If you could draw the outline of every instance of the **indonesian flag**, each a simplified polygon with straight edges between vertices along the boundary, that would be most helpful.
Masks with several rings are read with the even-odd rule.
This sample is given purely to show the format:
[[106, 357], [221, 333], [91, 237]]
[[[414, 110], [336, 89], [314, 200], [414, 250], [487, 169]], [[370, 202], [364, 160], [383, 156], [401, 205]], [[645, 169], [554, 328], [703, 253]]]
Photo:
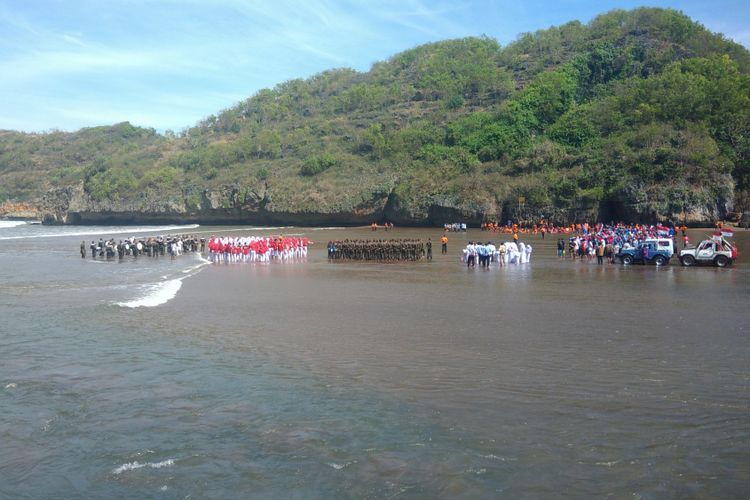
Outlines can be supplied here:
[[669, 236], [670, 229], [666, 226], [658, 225], [657, 227], [656, 225], [657, 233], [658, 235], [664, 237]]
[[726, 238], [732, 238], [733, 236], [733, 230], [729, 228], [722, 228], [721, 231], [720, 235]]

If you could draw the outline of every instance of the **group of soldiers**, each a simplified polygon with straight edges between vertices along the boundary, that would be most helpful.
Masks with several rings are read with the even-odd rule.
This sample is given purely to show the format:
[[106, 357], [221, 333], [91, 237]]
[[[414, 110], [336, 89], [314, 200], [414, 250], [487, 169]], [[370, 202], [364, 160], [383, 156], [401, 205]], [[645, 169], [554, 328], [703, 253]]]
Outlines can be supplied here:
[[186, 252], [204, 252], [206, 244], [205, 238], [199, 238], [193, 235], [167, 235], [137, 238], [133, 237], [115, 242], [114, 238], [106, 240], [100, 238], [98, 242], [93, 240], [87, 245], [85, 240], [81, 242], [80, 249], [81, 257], [86, 258], [87, 246], [93, 259], [100, 258], [112, 259], [116, 256], [121, 259], [125, 256], [134, 256], [145, 255], [151, 257], [155, 257], [167, 255], [174, 257]]
[[[426, 254], [425, 244], [422, 240], [416, 239], [364, 240], [351, 240], [347, 239], [342, 241], [329, 241], [327, 247], [329, 260], [363, 260], [386, 261], [416, 261], [422, 259]], [[431, 247], [429, 252], [431, 258]]]

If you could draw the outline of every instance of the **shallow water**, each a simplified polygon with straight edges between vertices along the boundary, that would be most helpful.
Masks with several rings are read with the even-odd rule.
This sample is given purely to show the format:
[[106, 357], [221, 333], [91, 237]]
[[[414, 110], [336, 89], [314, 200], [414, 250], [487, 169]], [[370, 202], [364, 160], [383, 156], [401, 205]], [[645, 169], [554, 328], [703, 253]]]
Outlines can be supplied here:
[[[330, 238], [386, 237], [365, 229], [309, 229], [186, 228], [173, 231], [262, 234], [305, 234], [315, 242], [306, 263], [209, 265], [196, 256], [103, 262], [77, 256], [79, 240], [145, 233], [146, 228], [21, 226], [0, 228], [0, 443], [0, 497], [383, 497], [456, 498], [581, 496], [740, 497], [750, 488], [750, 357], [748, 233], [737, 232], [741, 261], [729, 269], [635, 266], [559, 261], [554, 255], [554, 238], [528, 237], [534, 247], [531, 264], [487, 270], [465, 268], [457, 258], [468, 239], [501, 240], [504, 236], [477, 232], [450, 233], [449, 254], [442, 257], [437, 243], [433, 262], [391, 264], [326, 262], [324, 245]], [[441, 230], [398, 228], [387, 236], [439, 239]], [[695, 242], [706, 232], [690, 231]]]

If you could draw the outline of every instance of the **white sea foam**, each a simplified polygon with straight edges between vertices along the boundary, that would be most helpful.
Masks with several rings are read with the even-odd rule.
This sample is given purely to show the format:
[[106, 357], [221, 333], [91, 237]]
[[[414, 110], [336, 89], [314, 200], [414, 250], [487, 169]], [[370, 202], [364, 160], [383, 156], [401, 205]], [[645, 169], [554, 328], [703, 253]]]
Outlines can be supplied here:
[[179, 291], [182, 285], [182, 280], [194, 275], [202, 268], [212, 263], [195, 253], [195, 258], [196, 264], [181, 271], [182, 276], [172, 279], [165, 275], [161, 276], [161, 281], [154, 283], [144, 284], [139, 287], [139, 293], [137, 297], [129, 301], [118, 302], [114, 302], [113, 305], [130, 308], [147, 307], [155, 307], [163, 304], [174, 298]]
[[100, 230], [77, 231], [73, 232], [65, 231], [53, 233], [31, 234], [32, 235], [0, 237], [0, 240], [29, 239], [80, 236], [96, 236], [105, 235], [126, 234], [135, 236], [141, 233], [162, 232], [170, 232], [198, 228], [199, 224], [193, 224], [189, 225], [177, 226], [172, 225], [168, 226], [150, 226], [128, 227], [119, 226], [108, 230]]
[[0, 229], [17, 227], [18, 226], [24, 225], [27, 223], [24, 221], [12, 221], [0, 220]]
[[5, 389], [13, 389], [17, 387], [17, 384], [15, 383], [7, 383], [9, 384], [5, 385]]
[[353, 461], [355, 462], [348, 462], [341, 464], [333, 462], [326, 464], [336, 470], [340, 470], [345, 468], [351, 465], [357, 461]]
[[182, 285], [182, 279], [173, 279], [154, 284], [144, 285], [142, 287], [144, 293], [137, 299], [125, 302], [117, 302], [116, 305], [129, 308], [148, 307], [155, 307], [167, 302], [176, 296]]
[[595, 465], [608, 467], [610, 468], [617, 464], [620, 461], [609, 461], [607, 462], [596, 462]]
[[124, 472], [143, 468], [148, 467], [156, 469], [160, 468], [174, 465], [174, 459], [169, 459], [164, 461], [156, 463], [149, 462], [145, 463], [140, 463], [136, 461], [129, 463], [124, 464], [117, 468], [112, 471], [113, 474], [118, 475]]
[[206, 259], [199, 255], [196, 255], [197, 259], [199, 263], [180, 272], [184, 274], [190, 274], [195, 272], [201, 268], [208, 265], [213, 264], [210, 260]]

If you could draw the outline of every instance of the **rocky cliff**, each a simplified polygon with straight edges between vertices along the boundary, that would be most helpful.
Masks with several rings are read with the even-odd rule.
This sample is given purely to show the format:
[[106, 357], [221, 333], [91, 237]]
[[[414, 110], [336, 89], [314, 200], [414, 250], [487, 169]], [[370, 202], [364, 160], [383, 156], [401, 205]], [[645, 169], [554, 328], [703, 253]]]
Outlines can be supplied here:
[[577, 220], [613, 220], [654, 222], [671, 220], [683, 222], [692, 226], [710, 226], [732, 213], [733, 182], [730, 176], [723, 176], [721, 195], [716, 199], [714, 189], [706, 189], [705, 196], [697, 196], [698, 202], [686, 202], [680, 206], [671, 206], [662, 193], [636, 186], [625, 188], [616, 202], [592, 203], [584, 201], [567, 208], [522, 206], [510, 202], [485, 206], [475, 203], [457, 203], [444, 197], [418, 206], [411, 206], [394, 193], [372, 193], [372, 197], [345, 210], [318, 211], [314, 210], [280, 210], [273, 205], [273, 192], [265, 188], [258, 191], [248, 191], [237, 185], [227, 185], [220, 189], [200, 191], [198, 203], [194, 191], [179, 196], [131, 199], [127, 201], [95, 200], [84, 191], [82, 184], [49, 190], [38, 205], [24, 204], [5, 212], [6, 216], [41, 218], [45, 224], [171, 224], [176, 223], [321, 226], [331, 225], [352, 226], [388, 221], [404, 226], [436, 226], [459, 221], [477, 225], [486, 220], [504, 221], [509, 220], [536, 221], [542, 219], [562, 224]]

